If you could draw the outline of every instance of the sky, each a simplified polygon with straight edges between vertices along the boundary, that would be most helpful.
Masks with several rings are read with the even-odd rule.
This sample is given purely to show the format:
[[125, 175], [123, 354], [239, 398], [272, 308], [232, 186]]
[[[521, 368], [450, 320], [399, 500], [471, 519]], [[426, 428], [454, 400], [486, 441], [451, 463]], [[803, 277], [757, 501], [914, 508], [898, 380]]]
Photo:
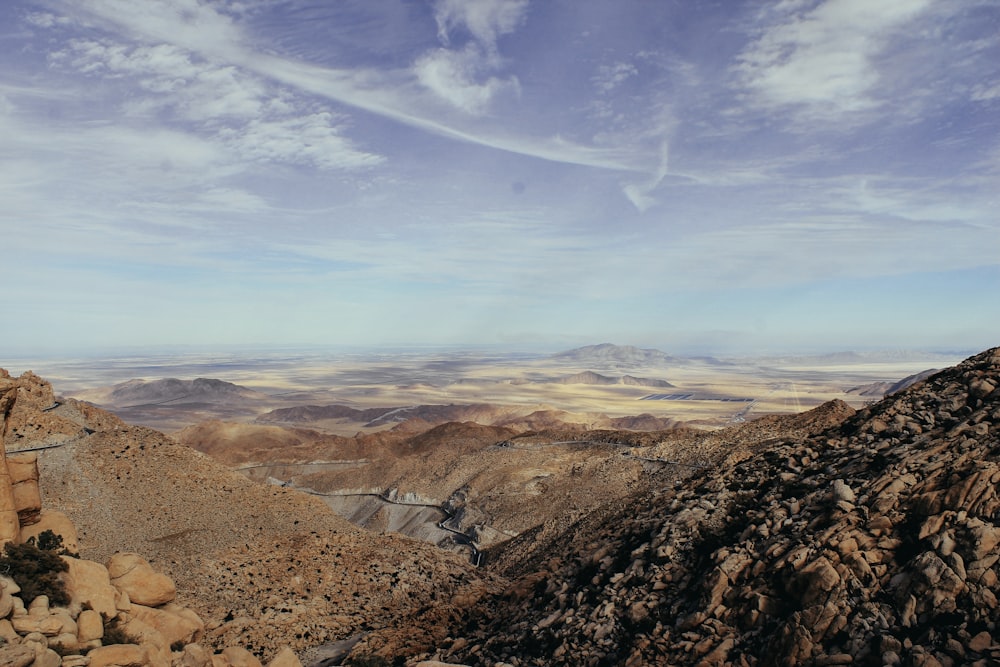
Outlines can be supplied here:
[[29, 354], [125, 347], [249, 345], [578, 345], [605, 342], [694, 351], [890, 348], [981, 349], [1000, 344], [1000, 4], [994, 0], [189, 0], [7, 0], [0, 4], [0, 302], [4, 317], [2, 349]]

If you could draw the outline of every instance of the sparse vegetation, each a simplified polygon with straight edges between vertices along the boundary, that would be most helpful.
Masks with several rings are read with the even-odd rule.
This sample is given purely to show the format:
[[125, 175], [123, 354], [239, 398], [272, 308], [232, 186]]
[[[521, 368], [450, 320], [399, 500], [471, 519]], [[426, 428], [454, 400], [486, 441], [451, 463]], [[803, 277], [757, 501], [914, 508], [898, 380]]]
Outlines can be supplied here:
[[120, 644], [138, 644], [139, 640], [125, 631], [119, 624], [116, 618], [105, 624], [104, 631], [104, 635], [101, 642], [105, 645]]
[[67, 605], [71, 602], [60, 575], [69, 569], [57, 554], [40, 548], [31, 542], [21, 544], [7, 543], [4, 547], [4, 555], [0, 557], [0, 573], [12, 578], [21, 589], [20, 597], [28, 604], [40, 595], [47, 595], [51, 605]]
[[79, 558], [79, 554], [71, 552], [64, 546], [64, 541], [62, 536], [49, 529], [40, 532], [37, 538], [29, 538], [27, 542], [36, 545], [39, 549], [61, 555]]

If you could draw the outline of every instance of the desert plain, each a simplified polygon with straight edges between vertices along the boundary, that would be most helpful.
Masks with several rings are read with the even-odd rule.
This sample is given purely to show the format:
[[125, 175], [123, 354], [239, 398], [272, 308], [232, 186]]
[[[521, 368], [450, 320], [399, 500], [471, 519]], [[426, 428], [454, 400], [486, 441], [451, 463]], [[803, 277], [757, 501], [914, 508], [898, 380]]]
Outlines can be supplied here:
[[[251, 421], [271, 410], [308, 405], [340, 405], [360, 410], [379, 408], [395, 410], [412, 406], [472, 404], [511, 408], [524, 412], [551, 410], [565, 412], [564, 421], [586, 424], [597, 416], [620, 417], [645, 414], [714, 429], [764, 414], [789, 414], [803, 411], [837, 398], [856, 408], [881, 397], [887, 387], [913, 374], [958, 363], [969, 352], [897, 351], [842, 352], [817, 355], [780, 355], [725, 357], [677, 356], [651, 348], [598, 344], [561, 352], [533, 352], [475, 348], [420, 348], [385, 350], [282, 350], [264, 349], [152, 352], [65, 359], [11, 359], [11, 371], [31, 370], [52, 382], [56, 393], [106, 406], [128, 422], [171, 432], [204, 420]], [[186, 396], [152, 384], [165, 378], [219, 380], [251, 390], [245, 394]], [[343, 436], [384, 430], [398, 423], [390, 418], [376, 423], [338, 418], [310, 422], [310, 428]], [[132, 392], [114, 388], [133, 380]]]

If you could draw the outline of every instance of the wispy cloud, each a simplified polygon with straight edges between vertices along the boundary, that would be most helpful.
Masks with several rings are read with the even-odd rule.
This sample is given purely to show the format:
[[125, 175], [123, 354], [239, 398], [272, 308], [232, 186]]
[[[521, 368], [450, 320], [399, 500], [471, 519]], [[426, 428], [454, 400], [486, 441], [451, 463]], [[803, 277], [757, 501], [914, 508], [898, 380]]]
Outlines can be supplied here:
[[260, 77], [234, 66], [212, 62], [170, 44], [132, 47], [107, 41], [73, 40], [67, 49], [52, 54], [51, 59], [56, 65], [73, 68], [85, 74], [112, 78], [133, 77], [147, 94], [143, 97], [130, 96], [122, 104], [122, 110], [130, 116], [141, 117], [169, 111], [174, 120], [198, 123], [200, 130], [230, 149], [242, 159], [312, 165], [326, 169], [350, 169], [370, 167], [382, 161], [383, 157], [357, 149], [341, 132], [343, 120], [328, 111], [310, 112], [307, 105], [289, 91], [263, 81]]
[[806, 117], [820, 119], [867, 111], [883, 104], [875, 92], [881, 76], [874, 59], [886, 45], [893, 34], [930, 7], [932, 0], [901, 0], [893, 2], [868, 2], [864, 0], [828, 0], [824, 2], [786, 2], [761, 12], [767, 25], [741, 54], [737, 71], [750, 94], [751, 103], [764, 107], [796, 107]]
[[[478, 111], [498, 92], [516, 90], [516, 78], [471, 81], [468, 67], [440, 67], [441, 63], [431, 58], [435, 77], [424, 71], [424, 80], [432, 80], [439, 90], [430, 98], [420, 92], [425, 89], [416, 70], [377, 71], [360, 68], [335, 69], [255, 51], [249, 39], [239, 30], [232, 18], [205, 4], [184, 0], [175, 4], [157, 0], [141, 7], [118, 0], [85, 0], [66, 8], [67, 13], [85, 24], [94, 20], [105, 26], [115, 26], [152, 45], [167, 44], [189, 51], [213, 63], [235, 65], [290, 87], [358, 108], [444, 137], [553, 161], [613, 169], [642, 170], [649, 159], [644, 156], [637, 159], [633, 152], [581, 145], [558, 136], [542, 137], [442, 117], [441, 96], [450, 97], [449, 106]], [[475, 38], [469, 57], [477, 58], [478, 49], [490, 49], [498, 37], [518, 25], [511, 17], [522, 13], [527, 3], [496, 0], [470, 4], [463, 10], [464, 3], [442, 5], [443, 26], [449, 30], [464, 24]]]

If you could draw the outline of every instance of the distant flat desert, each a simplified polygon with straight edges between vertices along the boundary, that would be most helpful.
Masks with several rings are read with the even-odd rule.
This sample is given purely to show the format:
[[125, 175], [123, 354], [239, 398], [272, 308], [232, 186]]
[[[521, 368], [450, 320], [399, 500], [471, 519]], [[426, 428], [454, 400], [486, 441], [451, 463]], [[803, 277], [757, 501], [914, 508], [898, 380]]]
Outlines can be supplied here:
[[[515, 407], [526, 414], [534, 409], [566, 411], [585, 423], [588, 414], [620, 417], [644, 414], [715, 428], [761, 415], [799, 412], [836, 398], [858, 408], [873, 398], [863, 393], [865, 385], [894, 382], [929, 369], [950, 366], [969, 356], [961, 353], [909, 352], [850, 352], [813, 356], [783, 356], [715, 358], [674, 356], [655, 350], [605, 344], [554, 354], [453, 348], [364, 351], [249, 351], [161, 353], [67, 359], [13, 359], [6, 366], [14, 375], [30, 369], [51, 382], [57, 394], [97, 403], [114, 411], [125, 420], [170, 432], [207, 419], [249, 422], [274, 409], [308, 405], [341, 405], [357, 409], [460, 404], [488, 404]], [[162, 401], [146, 399], [130, 405], [123, 390], [113, 401], [114, 387], [130, 380], [158, 381], [166, 378], [219, 380], [252, 390], [243, 394], [204, 399], [166, 396]], [[335, 419], [308, 424], [312, 428], [349, 436], [366, 429], [362, 423]], [[393, 424], [367, 427], [367, 431], [388, 428]], [[600, 384], [580, 383], [579, 378], [598, 380]]]

